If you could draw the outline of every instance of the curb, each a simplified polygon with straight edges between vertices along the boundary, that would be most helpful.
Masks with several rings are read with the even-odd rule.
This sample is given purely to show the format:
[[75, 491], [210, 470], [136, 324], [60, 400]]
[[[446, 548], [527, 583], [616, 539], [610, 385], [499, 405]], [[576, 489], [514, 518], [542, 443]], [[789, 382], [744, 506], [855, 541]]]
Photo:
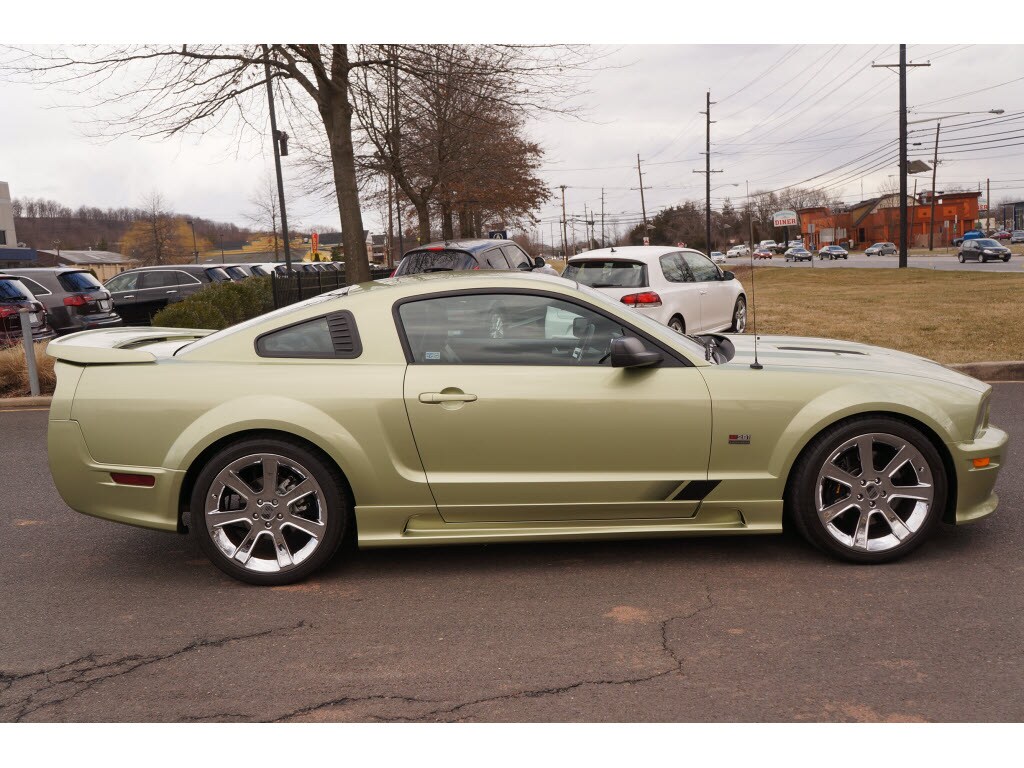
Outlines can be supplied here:
[[0, 410], [36, 409], [41, 408], [49, 408], [52, 400], [52, 396], [27, 396], [21, 397], [0, 398]]
[[949, 368], [989, 383], [1000, 382], [1024, 381], [1024, 361], [998, 361], [994, 362], [981, 362], [950, 365]]

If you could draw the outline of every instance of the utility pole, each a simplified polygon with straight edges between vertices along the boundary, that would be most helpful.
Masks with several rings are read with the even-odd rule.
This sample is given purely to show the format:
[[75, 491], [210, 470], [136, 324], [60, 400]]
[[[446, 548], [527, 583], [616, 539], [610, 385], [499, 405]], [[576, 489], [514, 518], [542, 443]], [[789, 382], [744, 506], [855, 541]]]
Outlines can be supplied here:
[[705, 212], [706, 248], [708, 255], [712, 252], [711, 229], [711, 185], [710, 181], [712, 173], [721, 173], [722, 170], [711, 170], [710, 136], [711, 124], [717, 121], [712, 121], [710, 117], [712, 102], [710, 98], [710, 89], [707, 93], [706, 110], [699, 113], [706, 115], [706, 148], [705, 152], [706, 164], [705, 171], [694, 170], [693, 173], [703, 173], [706, 177], [706, 208]]
[[930, 204], [929, 231], [929, 239], [928, 243], [929, 251], [933, 251], [934, 239], [936, 192], [936, 177], [938, 161], [938, 151], [941, 122], [937, 122], [936, 126], [935, 147], [933, 161], [933, 171], [932, 186]]
[[588, 219], [587, 205], [584, 202], [584, 217], [583, 221], [584, 233], [587, 238], [587, 245], [586, 250], [591, 250], [592, 246], [592, 240], [589, 235], [587, 227]]
[[754, 240], [753, 236], [752, 217], [752, 212], [749, 188], [749, 180], [746, 181], [747, 212], [749, 235], [749, 249], [751, 253], [754, 247], [753, 244]]
[[899, 65], [887, 64], [871, 64], [877, 68], [887, 68], [898, 67], [899, 83], [899, 154], [900, 200], [899, 255], [899, 268], [906, 268], [908, 253], [907, 168], [908, 164], [907, 153], [907, 96], [906, 71], [908, 67], [921, 67], [930, 66], [930, 63], [920, 64], [907, 64], [906, 57], [906, 44], [899, 44]]
[[605, 211], [604, 200], [605, 196], [604, 187], [601, 190], [601, 247], [606, 248], [605, 233], [605, 216], [604, 209]]
[[641, 169], [640, 156], [638, 152], [637, 157], [637, 165], [639, 181], [639, 187], [634, 189], [639, 189], [640, 193], [643, 221], [643, 229], [642, 238], [648, 238], [648, 224], [645, 206], [643, 176]]
[[565, 191], [567, 187], [564, 184], [559, 186], [561, 191], [562, 205], [562, 217], [561, 221], [562, 229], [563, 259], [567, 260], [569, 256], [568, 251], [568, 240], [566, 226]]
[[266, 84], [268, 96], [269, 114], [273, 146], [283, 238], [283, 245], [287, 275], [292, 273], [290, 246], [286, 210], [281, 162], [281, 151], [279, 143], [281, 136], [277, 130], [275, 106], [270, 67], [270, 56], [269, 49], [266, 44], [262, 44]]
[[991, 227], [991, 210], [992, 212], [991, 193], [990, 178], [986, 178], [986, 218]]

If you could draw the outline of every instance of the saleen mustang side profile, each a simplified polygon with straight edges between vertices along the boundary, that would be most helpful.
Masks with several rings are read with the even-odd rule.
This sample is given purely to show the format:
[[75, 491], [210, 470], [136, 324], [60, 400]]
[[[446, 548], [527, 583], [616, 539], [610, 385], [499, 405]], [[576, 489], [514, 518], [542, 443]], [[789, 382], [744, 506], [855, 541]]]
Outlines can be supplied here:
[[683, 336], [608, 296], [559, 277], [477, 271], [392, 278], [334, 291], [218, 332], [133, 327], [86, 331], [49, 343], [58, 375], [49, 421], [49, 462], [59, 492], [74, 510], [114, 521], [196, 536], [213, 563], [232, 576], [256, 584], [283, 584], [303, 578], [330, 560], [347, 535], [365, 547], [780, 532], [785, 516], [814, 546], [849, 561], [873, 563], [894, 559], [916, 548], [940, 520], [960, 525], [991, 513], [998, 502], [993, 490], [1008, 436], [988, 422], [990, 386], [922, 358], [856, 343], [789, 337], [759, 338], [760, 369], [753, 367], [753, 337], [739, 335]]

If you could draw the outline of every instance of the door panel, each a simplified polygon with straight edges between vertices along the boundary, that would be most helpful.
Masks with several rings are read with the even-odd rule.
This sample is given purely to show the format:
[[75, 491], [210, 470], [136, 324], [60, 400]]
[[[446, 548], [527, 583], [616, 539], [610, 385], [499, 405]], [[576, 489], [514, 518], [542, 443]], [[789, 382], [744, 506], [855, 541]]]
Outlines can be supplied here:
[[448, 522], [652, 518], [691, 517], [700, 500], [670, 501], [687, 481], [707, 480], [711, 421], [710, 396], [697, 369], [682, 367], [631, 370], [584, 366], [524, 366], [420, 365], [409, 365], [405, 382], [405, 400], [414, 435], [440, 514]]

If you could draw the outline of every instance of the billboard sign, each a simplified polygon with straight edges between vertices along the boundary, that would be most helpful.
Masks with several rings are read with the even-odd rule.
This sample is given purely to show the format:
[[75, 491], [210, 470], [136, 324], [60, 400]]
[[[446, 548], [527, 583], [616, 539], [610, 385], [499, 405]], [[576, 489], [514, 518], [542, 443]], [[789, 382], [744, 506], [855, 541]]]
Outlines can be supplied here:
[[489, 239], [500, 239], [507, 240], [508, 238], [507, 230], [497, 230], [495, 231], [489, 231]]
[[781, 227], [798, 226], [798, 217], [795, 211], [789, 210], [783, 210], [773, 214], [773, 227]]

